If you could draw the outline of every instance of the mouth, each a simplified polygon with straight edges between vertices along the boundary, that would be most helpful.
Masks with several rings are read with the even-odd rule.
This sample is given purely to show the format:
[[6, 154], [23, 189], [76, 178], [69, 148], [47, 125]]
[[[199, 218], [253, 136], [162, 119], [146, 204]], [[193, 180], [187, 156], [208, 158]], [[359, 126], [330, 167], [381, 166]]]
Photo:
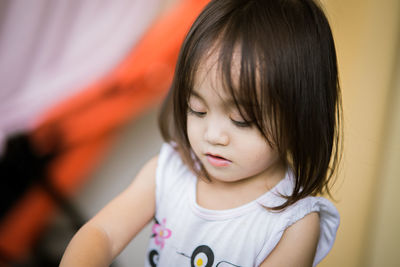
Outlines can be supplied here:
[[216, 154], [207, 153], [205, 154], [207, 159], [210, 164], [216, 167], [224, 167], [230, 165], [232, 162], [229, 160], [221, 156]]

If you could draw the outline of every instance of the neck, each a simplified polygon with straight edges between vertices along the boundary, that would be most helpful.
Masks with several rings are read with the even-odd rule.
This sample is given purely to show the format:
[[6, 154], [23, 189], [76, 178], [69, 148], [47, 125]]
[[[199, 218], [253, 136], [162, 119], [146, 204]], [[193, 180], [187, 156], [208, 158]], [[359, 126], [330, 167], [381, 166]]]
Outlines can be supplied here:
[[211, 177], [211, 182], [204, 179], [198, 179], [197, 190], [197, 203], [204, 208], [220, 210], [221, 209], [231, 209], [248, 203], [256, 199], [270, 190], [284, 178], [286, 171], [286, 166], [283, 164], [275, 164], [268, 172], [261, 176], [250, 177], [248, 178], [233, 182], [226, 182], [220, 181]]

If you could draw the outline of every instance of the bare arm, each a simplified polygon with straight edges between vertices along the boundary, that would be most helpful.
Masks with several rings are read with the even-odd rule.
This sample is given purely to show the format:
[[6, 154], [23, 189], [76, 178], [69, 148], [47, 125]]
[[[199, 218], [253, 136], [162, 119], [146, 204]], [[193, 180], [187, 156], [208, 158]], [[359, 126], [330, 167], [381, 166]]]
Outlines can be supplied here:
[[312, 266], [318, 242], [320, 229], [319, 224], [319, 217], [318, 213], [314, 212], [309, 214], [291, 226], [287, 228], [283, 234], [281, 239], [275, 248], [259, 267], [308, 267]]
[[129, 187], [108, 204], [94, 217], [81, 228], [75, 235], [69, 244], [60, 263], [60, 267], [99, 266], [109, 266], [113, 260], [139, 231], [153, 218], [155, 211], [155, 177], [157, 162], [157, 156], [146, 164], [142, 169]]

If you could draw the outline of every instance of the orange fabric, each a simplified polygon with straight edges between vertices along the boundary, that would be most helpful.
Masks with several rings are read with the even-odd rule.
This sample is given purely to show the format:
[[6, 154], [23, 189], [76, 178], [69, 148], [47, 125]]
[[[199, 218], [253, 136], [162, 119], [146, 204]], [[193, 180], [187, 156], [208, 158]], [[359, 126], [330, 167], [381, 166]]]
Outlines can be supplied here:
[[[61, 144], [62, 152], [50, 167], [50, 177], [55, 185], [66, 195], [72, 195], [87, 177], [87, 175], [104, 152], [116, 129], [127, 121], [136, 117], [146, 109], [160, 101], [165, 94], [171, 82], [175, 64], [182, 41], [190, 26], [208, 0], [183, 0], [173, 9], [160, 19], [152, 26], [132, 52], [112, 73], [86, 90], [56, 106], [45, 115], [39, 127], [33, 132], [33, 139], [39, 148], [44, 151], [52, 147], [51, 141], [54, 136], [61, 137]], [[43, 229], [49, 219], [54, 206], [51, 200], [40, 188], [35, 187], [23, 197], [0, 224], [0, 251], [13, 258], [21, 257], [28, 251], [37, 236]]]

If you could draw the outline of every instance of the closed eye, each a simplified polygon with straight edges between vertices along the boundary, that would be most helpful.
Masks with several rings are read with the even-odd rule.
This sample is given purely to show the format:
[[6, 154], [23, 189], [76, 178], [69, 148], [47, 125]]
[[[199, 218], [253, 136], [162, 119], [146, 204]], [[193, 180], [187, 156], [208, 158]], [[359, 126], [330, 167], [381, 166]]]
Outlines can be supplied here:
[[189, 105], [188, 107], [188, 113], [192, 114], [199, 117], [204, 117], [206, 114], [206, 112], [202, 112], [193, 110]]
[[241, 128], [250, 127], [252, 126], [252, 123], [247, 121], [238, 121], [231, 119], [232, 123], [236, 126]]

